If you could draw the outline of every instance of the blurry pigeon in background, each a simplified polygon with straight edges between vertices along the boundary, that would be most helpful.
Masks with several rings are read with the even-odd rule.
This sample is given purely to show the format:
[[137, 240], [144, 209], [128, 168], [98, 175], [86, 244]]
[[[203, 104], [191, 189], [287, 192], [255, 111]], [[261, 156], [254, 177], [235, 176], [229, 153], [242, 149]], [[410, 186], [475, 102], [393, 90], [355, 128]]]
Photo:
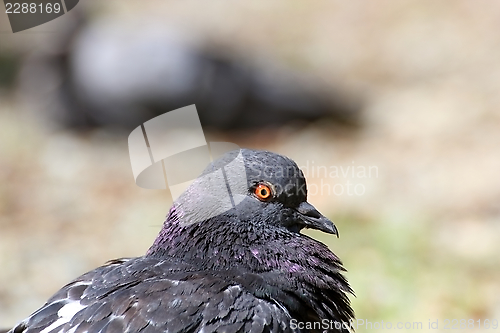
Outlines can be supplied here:
[[99, 126], [115, 126], [131, 129], [144, 122], [168, 111], [192, 104], [197, 105], [202, 125], [222, 130], [281, 125], [293, 121], [312, 121], [327, 117], [344, 124], [356, 125], [359, 120], [359, 106], [350, 99], [345, 92], [335, 91], [319, 82], [317, 78], [306, 77], [264, 56], [243, 56], [246, 50], [232, 51], [221, 43], [211, 42], [196, 34], [177, 27], [168, 27], [150, 22], [139, 25], [117, 20], [87, 20], [84, 16], [81, 21], [55, 35], [58, 43], [52, 43], [49, 51], [40, 50], [25, 61], [20, 74], [19, 96], [29, 103], [29, 107], [65, 126], [84, 128]]
[[[349, 332], [348, 324], [354, 317], [347, 294], [352, 291], [343, 275], [342, 263], [325, 245], [299, 232], [304, 228], [316, 229], [332, 234], [338, 234], [335, 225], [306, 201], [307, 194], [305, 178], [293, 160], [271, 152], [243, 150], [229, 153], [217, 160], [175, 201], [157, 238], [145, 256], [135, 258], [114, 260], [75, 279], [51, 297], [45, 305], [10, 331], [11, 333], [100, 332], [293, 332], [315, 331]], [[291, 322], [331, 322], [328, 329], [301, 330]], [[219, 214], [210, 214], [220, 208], [220, 199], [229, 187], [231, 191], [233, 207]], [[239, 157], [244, 164], [243, 176], [235, 169], [232, 162]], [[218, 175], [222, 175], [228, 187], [212, 187]], [[244, 176], [246, 186], [234, 186]]]

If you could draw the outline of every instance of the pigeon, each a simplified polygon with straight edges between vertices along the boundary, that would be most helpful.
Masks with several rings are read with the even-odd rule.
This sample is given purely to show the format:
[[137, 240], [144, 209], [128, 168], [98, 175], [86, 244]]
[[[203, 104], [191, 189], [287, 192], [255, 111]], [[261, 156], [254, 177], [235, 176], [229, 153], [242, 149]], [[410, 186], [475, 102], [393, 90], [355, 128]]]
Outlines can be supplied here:
[[160, 232], [145, 256], [112, 260], [104, 265], [80, 276], [56, 292], [42, 307], [8, 332], [13, 333], [148, 332], [348, 332], [352, 331], [349, 324], [355, 317], [348, 298], [353, 292], [343, 274], [345, 270], [339, 258], [322, 243], [299, 232], [306, 227], [338, 236], [337, 226], [307, 202], [307, 189], [304, 175], [295, 162], [289, 158], [272, 152], [242, 149], [225, 154], [208, 166], [205, 170], [172, 205]]
[[[163, 22], [156, 22], [149, 17], [138, 25], [132, 24], [130, 20], [104, 19], [93, 19], [76, 7], [66, 26], [48, 37], [52, 41], [50, 50], [37, 49], [34, 53], [20, 62], [18, 93], [20, 99], [33, 113], [33, 117], [51, 126], [82, 130], [97, 128], [113, 128], [134, 129], [137, 125], [171, 110], [196, 103], [202, 127], [226, 131], [279, 126], [286, 123], [305, 124], [322, 119], [329, 119], [347, 127], [358, 128], [362, 121], [360, 96], [339, 82], [333, 87], [326, 85], [321, 78], [293, 68], [265, 54], [255, 55], [250, 59], [248, 50], [242, 49], [238, 52], [232, 48], [223, 46], [223, 40], [212, 44], [201, 32], [197, 33], [177, 26], [164, 26]], [[265, 123], [260, 122], [261, 117], [267, 118]]]

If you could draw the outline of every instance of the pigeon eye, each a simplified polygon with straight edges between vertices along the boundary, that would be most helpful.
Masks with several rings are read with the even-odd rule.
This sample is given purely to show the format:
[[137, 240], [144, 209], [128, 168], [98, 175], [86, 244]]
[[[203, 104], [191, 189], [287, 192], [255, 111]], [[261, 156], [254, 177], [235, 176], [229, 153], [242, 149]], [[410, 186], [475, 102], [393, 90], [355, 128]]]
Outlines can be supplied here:
[[272, 198], [272, 192], [271, 187], [265, 184], [260, 184], [255, 188], [254, 193], [260, 201], [266, 201]]

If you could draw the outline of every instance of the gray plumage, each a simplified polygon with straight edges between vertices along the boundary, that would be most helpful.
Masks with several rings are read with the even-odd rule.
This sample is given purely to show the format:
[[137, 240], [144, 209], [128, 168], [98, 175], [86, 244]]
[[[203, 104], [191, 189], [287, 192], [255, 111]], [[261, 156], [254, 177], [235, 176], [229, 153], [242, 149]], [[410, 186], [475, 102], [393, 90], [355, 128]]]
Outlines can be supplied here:
[[[339, 259], [323, 244], [300, 233], [301, 228], [312, 228], [335, 234], [337, 230], [333, 223], [306, 202], [307, 191], [303, 174], [291, 159], [268, 152], [242, 150], [248, 187], [240, 193], [232, 193], [242, 199], [232, 209], [195, 223], [185, 220], [191, 218], [183, 212], [194, 204], [202, 205], [203, 201], [193, 200], [195, 196], [208, 199], [207, 189], [196, 182], [174, 203], [159, 235], [145, 256], [135, 258], [115, 260], [81, 276], [62, 288], [41, 308], [10, 331], [11, 333], [106, 332], [303, 332], [291, 324], [292, 319], [301, 322], [319, 322], [326, 321], [344, 323], [344, 328], [312, 331], [348, 332], [347, 324], [354, 317], [347, 294], [352, 292], [346, 280], [341, 273], [344, 269]], [[235, 156], [230, 154], [210, 166], [204, 174], [211, 172], [225, 166], [228, 179], [232, 177], [230, 162]], [[264, 183], [273, 194], [265, 199], [255, 196], [256, 188]], [[212, 188], [215, 193], [222, 189]]]

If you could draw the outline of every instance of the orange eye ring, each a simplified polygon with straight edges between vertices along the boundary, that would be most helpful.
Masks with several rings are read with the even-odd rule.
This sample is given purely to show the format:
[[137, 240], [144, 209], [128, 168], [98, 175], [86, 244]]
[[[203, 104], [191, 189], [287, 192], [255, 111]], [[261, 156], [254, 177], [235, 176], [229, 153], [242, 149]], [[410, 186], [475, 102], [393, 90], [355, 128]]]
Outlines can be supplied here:
[[254, 193], [259, 200], [264, 201], [271, 199], [272, 195], [272, 191], [271, 187], [265, 184], [260, 184], [255, 188]]

